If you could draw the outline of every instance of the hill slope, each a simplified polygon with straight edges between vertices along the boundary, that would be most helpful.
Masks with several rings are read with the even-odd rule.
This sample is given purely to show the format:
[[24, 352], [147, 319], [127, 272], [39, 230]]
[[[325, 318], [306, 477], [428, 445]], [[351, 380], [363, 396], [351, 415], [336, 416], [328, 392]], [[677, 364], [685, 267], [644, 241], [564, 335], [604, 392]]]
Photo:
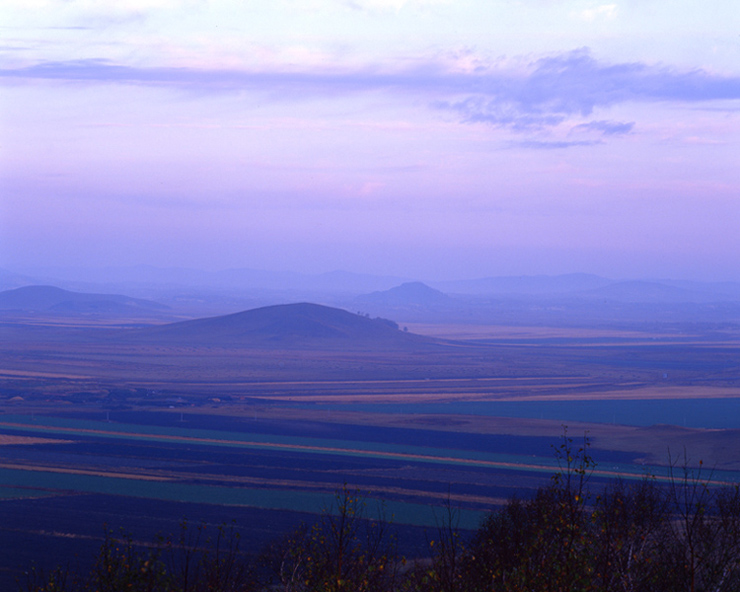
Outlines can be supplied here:
[[373, 319], [339, 309], [311, 303], [300, 303], [263, 307], [229, 315], [179, 322], [130, 332], [129, 337], [139, 340], [173, 344], [202, 344], [232, 346], [279, 348], [309, 348], [313, 347], [330, 348], [406, 348], [434, 342], [430, 339], [400, 331], [394, 322], [383, 319]]

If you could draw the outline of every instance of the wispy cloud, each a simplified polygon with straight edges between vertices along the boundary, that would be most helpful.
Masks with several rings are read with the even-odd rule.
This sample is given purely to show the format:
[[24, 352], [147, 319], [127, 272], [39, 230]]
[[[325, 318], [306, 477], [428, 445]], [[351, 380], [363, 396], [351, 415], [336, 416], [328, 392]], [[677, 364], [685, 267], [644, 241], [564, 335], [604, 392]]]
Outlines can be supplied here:
[[585, 147], [597, 145], [603, 143], [603, 141], [597, 140], [567, 141], [553, 141], [531, 140], [525, 140], [521, 141], [513, 142], [508, 143], [508, 147], [533, 149], [540, 150], [554, 150], [578, 147]]
[[438, 101], [434, 103], [435, 107], [457, 113], [465, 123], [487, 123], [502, 127], [508, 127], [516, 131], [524, 131], [559, 125], [567, 118], [563, 112], [549, 111], [539, 108], [526, 108], [526, 106], [507, 99], [491, 98], [484, 96], [473, 96], [457, 101]]
[[620, 135], [629, 133], [634, 128], [635, 122], [620, 122], [600, 120], [577, 125], [572, 128], [571, 132], [579, 133], [580, 132], [596, 132], [606, 136]]
[[[378, 67], [335, 69], [305, 68], [301, 70], [248, 71], [244, 70], [152, 67], [143, 68], [117, 64], [101, 60], [90, 60], [40, 63], [22, 68], [0, 69], [0, 76], [9, 79], [40, 79], [101, 84], [130, 84], [185, 89], [202, 93], [218, 93], [237, 90], [269, 93], [271, 97], [295, 100], [314, 96], [340, 97], [348, 94], [382, 90], [401, 95], [413, 94], [424, 98], [431, 107], [455, 114], [460, 121], [468, 123], [483, 123], [519, 131], [544, 129], [558, 125], [569, 119], [589, 117], [597, 109], [630, 102], [667, 102], [692, 104], [722, 100], [740, 100], [740, 77], [719, 75], [700, 70], [683, 71], [636, 62], [632, 63], [610, 64], [597, 60], [585, 49], [523, 63], [519, 68], [490, 66], [472, 71], [452, 70], [448, 65], [431, 62], [410, 69], [391, 71]], [[588, 131], [610, 136], [628, 133], [635, 123], [600, 120], [578, 125], [575, 131]]]
[[[585, 49], [542, 59], [533, 63], [526, 74], [519, 76], [498, 76], [494, 73], [483, 76], [481, 90], [458, 101], [441, 101], [438, 106], [460, 113], [464, 121], [483, 122], [520, 129], [542, 128], [555, 125], [572, 116], [590, 116], [597, 107], [608, 107], [625, 102], [696, 102], [726, 99], [740, 99], [740, 78], [714, 75], [701, 70], [679, 72], [666, 67], [652, 66], [640, 63], [605, 64], [594, 59]], [[606, 134], [626, 133], [633, 124], [616, 124], [609, 122], [592, 122], [589, 126]]]

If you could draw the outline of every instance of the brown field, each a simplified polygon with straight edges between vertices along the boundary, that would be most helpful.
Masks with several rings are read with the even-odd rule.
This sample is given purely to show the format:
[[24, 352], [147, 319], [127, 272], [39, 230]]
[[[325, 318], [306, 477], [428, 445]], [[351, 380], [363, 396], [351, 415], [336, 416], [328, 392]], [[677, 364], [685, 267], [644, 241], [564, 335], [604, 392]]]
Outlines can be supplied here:
[[0, 446], [9, 445], [23, 445], [46, 444], [62, 444], [70, 442], [67, 440], [55, 439], [39, 437], [18, 436], [7, 434], [0, 434]]
[[[639, 339], [645, 339], [645, 333], [638, 331], [607, 329], [593, 329], [577, 327], [518, 326], [467, 324], [447, 324], [405, 323], [409, 331], [423, 335], [445, 339], [463, 340], [476, 339], [542, 339], [561, 338], [602, 339], [606, 338]], [[673, 335], [666, 333], [656, 333], [651, 336], [658, 338], [666, 338]]]

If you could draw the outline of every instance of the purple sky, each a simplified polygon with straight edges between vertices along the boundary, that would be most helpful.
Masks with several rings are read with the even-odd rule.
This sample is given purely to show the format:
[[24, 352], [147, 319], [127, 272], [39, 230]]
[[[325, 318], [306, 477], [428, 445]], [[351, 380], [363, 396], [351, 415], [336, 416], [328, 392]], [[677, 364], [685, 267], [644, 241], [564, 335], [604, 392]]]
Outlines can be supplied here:
[[318, 272], [338, 269], [430, 279], [454, 279], [480, 276], [588, 272], [614, 277], [660, 277], [740, 280], [740, 12], [734, 0], [711, 2], [634, 0], [605, 4], [583, 0], [277, 0], [270, 2], [136, 0], [116, 3], [93, 0], [8, 0], [0, 10], [0, 132], [0, 267], [152, 264], [216, 269], [242, 267]]

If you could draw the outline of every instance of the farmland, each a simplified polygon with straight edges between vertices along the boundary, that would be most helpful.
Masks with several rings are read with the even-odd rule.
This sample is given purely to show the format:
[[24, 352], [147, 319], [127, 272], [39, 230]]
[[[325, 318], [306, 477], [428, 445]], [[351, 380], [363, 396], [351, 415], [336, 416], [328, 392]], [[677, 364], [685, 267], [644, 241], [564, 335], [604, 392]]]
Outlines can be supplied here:
[[458, 509], [461, 528], [474, 528], [486, 512], [515, 494], [527, 496], [559, 469], [553, 452], [566, 426], [577, 442], [587, 433], [597, 467], [591, 479], [666, 477], [670, 461], [713, 467], [712, 480], [725, 483], [740, 481], [738, 344], [733, 333], [574, 332], [451, 326], [422, 327], [433, 340], [395, 348], [300, 348], [120, 339], [112, 322], [101, 326], [35, 322], [6, 324], [0, 341], [2, 400], [0, 420], [0, 535], [6, 548], [16, 549], [4, 558], [3, 574], [9, 582], [32, 557], [29, 548], [50, 550], [42, 558], [49, 563], [71, 560], [99, 542], [103, 526], [126, 529], [138, 540], [149, 540], [158, 532], [174, 532], [182, 519], [218, 524], [235, 520], [248, 536], [251, 550], [327, 508], [335, 490], [345, 483], [362, 491], [373, 509], [382, 499], [384, 512], [405, 534], [406, 552], [413, 554], [448, 502]]

